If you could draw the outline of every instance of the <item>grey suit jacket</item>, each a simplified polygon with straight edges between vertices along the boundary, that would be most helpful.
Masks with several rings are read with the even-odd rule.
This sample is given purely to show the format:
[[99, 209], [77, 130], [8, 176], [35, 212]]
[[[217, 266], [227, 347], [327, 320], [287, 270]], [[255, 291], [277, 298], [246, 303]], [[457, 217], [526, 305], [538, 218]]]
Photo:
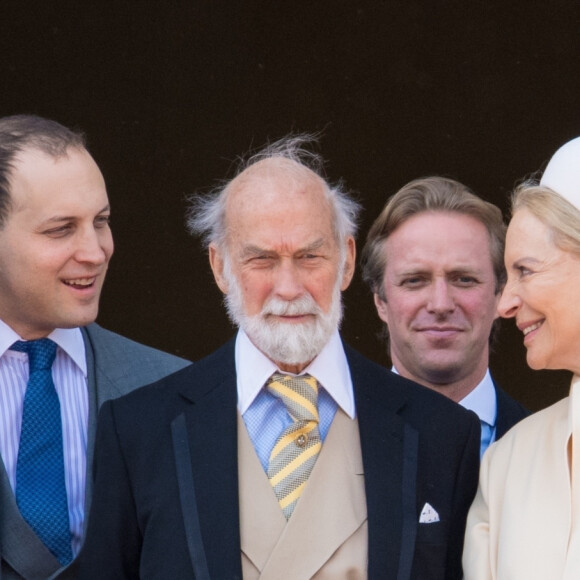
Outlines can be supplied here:
[[[92, 491], [91, 468], [98, 409], [105, 401], [127, 393], [141, 386], [164, 377], [190, 364], [188, 361], [135, 342], [104, 329], [94, 323], [81, 329], [85, 343], [85, 351], [87, 359], [89, 399], [89, 413], [87, 453], [87, 483], [85, 513], [89, 513]], [[3, 464], [0, 459], [0, 580], [44, 580], [48, 578], [75, 579], [75, 563], [62, 570], [57, 561], [22, 518], [19, 511]]]

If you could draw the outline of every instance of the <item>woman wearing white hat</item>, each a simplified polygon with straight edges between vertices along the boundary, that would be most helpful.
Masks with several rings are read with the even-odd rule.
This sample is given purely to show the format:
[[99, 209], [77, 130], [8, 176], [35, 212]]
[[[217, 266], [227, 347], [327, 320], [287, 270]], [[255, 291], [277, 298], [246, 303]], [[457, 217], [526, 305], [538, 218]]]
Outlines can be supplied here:
[[569, 397], [519, 423], [485, 454], [481, 468], [479, 489], [468, 518], [463, 561], [465, 580], [572, 580], [580, 577], [580, 136], [560, 148], [549, 163], [539, 185], [526, 184], [517, 188], [512, 200], [512, 218], [507, 232], [505, 257], [508, 279], [498, 309], [501, 316], [514, 319], [522, 332], [529, 366], [534, 369], [567, 369], [574, 373]]

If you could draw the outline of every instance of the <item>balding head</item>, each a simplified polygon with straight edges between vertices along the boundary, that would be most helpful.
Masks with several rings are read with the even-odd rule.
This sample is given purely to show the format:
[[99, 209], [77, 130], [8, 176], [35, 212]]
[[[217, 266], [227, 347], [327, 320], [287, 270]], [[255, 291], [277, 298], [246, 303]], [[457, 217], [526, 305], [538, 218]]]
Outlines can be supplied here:
[[297, 159], [297, 155], [278, 154], [261, 157], [247, 166], [213, 198], [196, 205], [197, 214], [190, 219], [191, 228], [204, 234], [209, 247], [210, 262], [217, 284], [225, 295], [229, 314], [233, 321], [245, 330], [254, 344], [282, 368], [286, 366], [287, 370], [303, 368], [319, 353], [339, 324], [342, 312], [340, 294], [349, 284], [353, 274], [355, 261], [354, 222], [358, 206], [343, 193], [330, 187], [318, 173]]

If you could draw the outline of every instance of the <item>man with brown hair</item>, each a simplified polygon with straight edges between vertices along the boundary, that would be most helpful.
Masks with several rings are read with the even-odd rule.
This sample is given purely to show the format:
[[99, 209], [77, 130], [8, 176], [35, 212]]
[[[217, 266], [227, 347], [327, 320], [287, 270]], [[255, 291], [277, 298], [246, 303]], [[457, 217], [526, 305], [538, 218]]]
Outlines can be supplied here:
[[482, 429], [481, 452], [529, 413], [494, 383], [488, 369], [490, 342], [498, 321], [497, 306], [506, 277], [503, 256], [505, 240], [505, 225], [499, 208], [479, 198], [459, 182], [441, 177], [429, 177], [410, 182], [391, 197], [369, 231], [362, 258], [364, 278], [371, 288], [378, 314], [384, 323], [390, 357], [395, 371], [446, 396], [479, 415]]
[[83, 136], [53, 121], [28, 115], [0, 118], [0, 553], [2, 580], [43, 580], [63, 571], [63, 577], [74, 577], [68, 566], [80, 549], [84, 534], [85, 517], [91, 498], [90, 470], [98, 407], [105, 401], [190, 364], [186, 361], [131, 341], [95, 325], [102, 288], [114, 245], [109, 225], [110, 206], [103, 176], [86, 148]]

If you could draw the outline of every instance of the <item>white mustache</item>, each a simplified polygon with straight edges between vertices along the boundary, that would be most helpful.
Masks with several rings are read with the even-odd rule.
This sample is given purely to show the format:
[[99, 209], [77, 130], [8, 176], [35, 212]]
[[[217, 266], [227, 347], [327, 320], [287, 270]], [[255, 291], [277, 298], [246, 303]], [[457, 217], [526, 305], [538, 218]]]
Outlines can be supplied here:
[[288, 316], [317, 315], [321, 313], [321, 309], [310, 295], [306, 295], [291, 301], [287, 301], [277, 298], [271, 299], [262, 309], [262, 315]]

